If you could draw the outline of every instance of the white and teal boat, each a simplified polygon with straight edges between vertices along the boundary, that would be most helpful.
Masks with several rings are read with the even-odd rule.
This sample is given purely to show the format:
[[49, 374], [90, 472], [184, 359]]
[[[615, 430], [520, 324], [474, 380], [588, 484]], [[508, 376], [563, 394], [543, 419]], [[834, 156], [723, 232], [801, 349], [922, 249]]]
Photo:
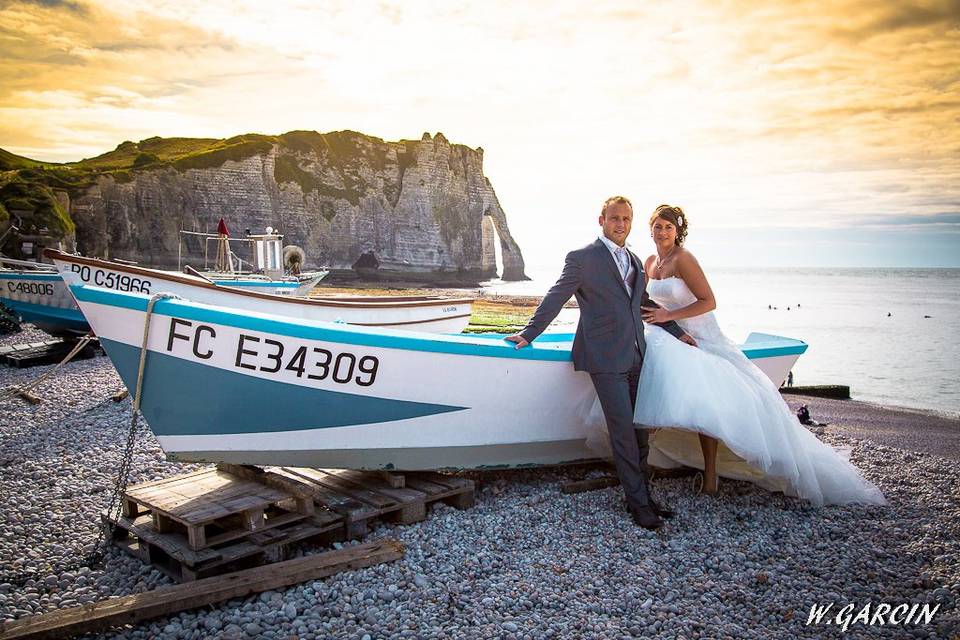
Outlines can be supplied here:
[[[157, 300], [150, 317], [141, 402], [142, 413], [170, 459], [186, 461], [222, 461], [247, 464], [366, 469], [437, 469], [511, 467], [568, 463], [597, 457], [586, 445], [586, 418], [596, 397], [588, 375], [572, 370], [569, 337], [544, 336], [522, 351], [501, 340], [478, 336], [425, 334], [298, 319], [181, 299]], [[150, 295], [89, 286], [80, 283], [70, 289], [132, 395], [135, 389]], [[754, 361], [779, 358], [795, 360], [807, 348], [803, 342], [767, 337], [743, 349]]]
[[[90, 328], [60, 275], [51, 264], [36, 263], [0, 258], [0, 302], [8, 307], [25, 322], [30, 322], [49, 334], [60, 337], [84, 335], [89, 332]], [[216, 285], [234, 287], [249, 291], [288, 296], [301, 296], [312, 290], [327, 273], [324, 271], [298, 277], [289, 276], [278, 280], [255, 274], [243, 276], [233, 274], [209, 273], [203, 275]], [[176, 272], [158, 272], [172, 274]]]
[[466, 327], [472, 312], [473, 298], [455, 298], [439, 296], [295, 297], [261, 293], [191, 275], [156, 270], [73, 255], [49, 249], [43, 254], [53, 261], [61, 278], [69, 285], [90, 285], [119, 291], [149, 294], [161, 292], [171, 293], [186, 299], [243, 311], [266, 313], [306, 321], [318, 320], [370, 326], [392, 327], [409, 331], [458, 333]]

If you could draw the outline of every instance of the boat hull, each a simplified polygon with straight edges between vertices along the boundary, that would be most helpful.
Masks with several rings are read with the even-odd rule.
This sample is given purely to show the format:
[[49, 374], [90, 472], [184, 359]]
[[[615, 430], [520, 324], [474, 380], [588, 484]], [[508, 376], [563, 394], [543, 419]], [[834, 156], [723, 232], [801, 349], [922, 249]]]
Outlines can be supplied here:
[[354, 298], [342, 300], [326, 298], [310, 299], [291, 296], [280, 296], [251, 291], [249, 287], [217, 286], [193, 276], [118, 264], [48, 250], [47, 255], [53, 259], [61, 278], [69, 285], [90, 285], [126, 292], [149, 294], [164, 291], [191, 300], [253, 312], [273, 313], [298, 320], [316, 320], [372, 326], [388, 326], [410, 331], [458, 333], [468, 325], [473, 301], [465, 298], [395, 297], [373, 297], [363, 300]]
[[56, 337], [70, 337], [81, 336], [89, 332], [89, 326], [61, 277], [56, 272], [43, 272], [0, 269], [0, 301], [9, 307], [25, 322], [32, 323], [40, 329]]
[[[597, 457], [586, 445], [587, 420], [596, 397], [588, 374], [573, 371], [568, 342], [546, 340], [519, 351], [501, 340], [471, 336], [426, 335], [285, 318], [180, 300], [162, 300], [156, 304], [151, 324], [141, 406], [145, 418], [169, 458], [176, 460], [367, 469], [483, 469], [571, 463]], [[134, 391], [148, 296], [75, 285], [72, 290], [129, 390]]]
[[[39, 272], [35, 270], [14, 270], [0, 269], [0, 301], [7, 305], [23, 320], [56, 337], [76, 337], [89, 333], [90, 328], [63, 279], [57, 272]], [[242, 288], [246, 290], [290, 296], [306, 295], [328, 272], [321, 272], [303, 281], [291, 278], [283, 281], [264, 279], [236, 278], [215, 276], [211, 278], [215, 284]]]

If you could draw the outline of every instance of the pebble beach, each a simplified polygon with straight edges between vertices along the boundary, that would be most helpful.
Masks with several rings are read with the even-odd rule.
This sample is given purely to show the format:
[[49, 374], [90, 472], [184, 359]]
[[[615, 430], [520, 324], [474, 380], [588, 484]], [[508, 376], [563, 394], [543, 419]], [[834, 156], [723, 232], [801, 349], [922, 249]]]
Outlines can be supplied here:
[[[657, 533], [638, 528], [625, 511], [620, 487], [567, 495], [560, 492], [563, 483], [608, 474], [604, 464], [463, 474], [477, 482], [476, 506], [463, 512], [438, 502], [422, 522], [405, 526], [382, 524], [359, 542], [394, 537], [407, 547], [401, 560], [113, 630], [93, 637], [137, 639], [346, 638], [667, 638], [922, 638], [951, 640], [960, 636], [960, 421], [937, 414], [886, 408], [865, 403], [785, 396], [792, 407], [808, 404], [821, 440], [853, 450], [851, 461], [887, 495], [887, 507], [810, 507], [802, 501], [767, 492], [746, 483], [722, 480], [719, 497], [695, 495], [689, 478], [656, 478], [654, 494], [679, 514]], [[44, 400], [36, 406], [15, 398], [0, 403], [0, 619], [9, 620], [175, 584], [165, 574], [112, 547], [103, 567], [50, 570], [74, 562], [90, 550], [113, 487], [131, 420], [131, 402], [110, 399], [123, 386], [108, 359], [103, 356], [68, 364], [32, 392]], [[833, 608], [926, 603], [940, 606], [929, 624], [872, 624], [851, 621], [844, 633], [835, 621], [807, 624], [811, 606], [833, 603]], [[204, 467], [167, 461], [148, 428], [141, 421], [131, 464], [131, 484], [178, 475]], [[0, 369], [0, 388], [26, 383], [51, 368]], [[22, 333], [0, 337], [0, 345], [46, 340], [47, 336], [27, 325]], [[3, 577], [24, 570], [36, 576], [21, 585], [3, 582]], [[298, 554], [315, 554], [325, 549], [305, 546]]]

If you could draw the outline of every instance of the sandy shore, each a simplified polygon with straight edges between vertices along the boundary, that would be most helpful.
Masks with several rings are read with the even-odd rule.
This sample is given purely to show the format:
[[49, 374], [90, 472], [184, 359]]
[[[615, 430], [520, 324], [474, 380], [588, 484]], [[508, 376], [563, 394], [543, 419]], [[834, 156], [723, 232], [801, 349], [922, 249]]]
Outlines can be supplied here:
[[[810, 608], [910, 604], [940, 606], [930, 624], [852, 624], [842, 638], [899, 638], [955, 639], [960, 632], [960, 472], [956, 464], [958, 423], [922, 413], [795, 396], [789, 404], [807, 403], [815, 420], [831, 423], [820, 436], [825, 442], [852, 448], [851, 461], [886, 494], [887, 507], [835, 506], [820, 508], [740, 482], [722, 480], [718, 498], [693, 494], [689, 478], [657, 479], [655, 495], [679, 515], [657, 534], [636, 527], [624, 511], [619, 487], [568, 496], [559, 491], [564, 483], [607, 472], [598, 465], [465, 474], [477, 481], [477, 506], [461, 512], [439, 503], [419, 524], [377, 527], [363, 541], [391, 537], [406, 544], [406, 555], [397, 561], [145, 622], [98, 636], [103, 638], [184, 640], [265, 638], [276, 640], [407, 638], [611, 639], [636, 638], [751, 640], [841, 637], [836, 620], [807, 625]], [[100, 357], [66, 366], [34, 392], [45, 400], [38, 406], [11, 399], [0, 403], [0, 582], [0, 619], [12, 619], [171, 585], [166, 575], [113, 547], [103, 567], [65, 571], [49, 569], [80, 557], [95, 539], [100, 512], [105, 508], [130, 420], [130, 399], [117, 403], [109, 399], [122, 385], [108, 359]], [[200, 467], [167, 462], [151, 432], [142, 429], [132, 457], [132, 483], [172, 477]], [[0, 388], [32, 380], [50, 367], [22, 370], [0, 368]], [[0, 345], [44, 339], [30, 328], [20, 335], [0, 337]], [[22, 569], [36, 576], [22, 585], [4, 581], [1, 576]], [[314, 554], [324, 550], [307, 547], [297, 553]]]

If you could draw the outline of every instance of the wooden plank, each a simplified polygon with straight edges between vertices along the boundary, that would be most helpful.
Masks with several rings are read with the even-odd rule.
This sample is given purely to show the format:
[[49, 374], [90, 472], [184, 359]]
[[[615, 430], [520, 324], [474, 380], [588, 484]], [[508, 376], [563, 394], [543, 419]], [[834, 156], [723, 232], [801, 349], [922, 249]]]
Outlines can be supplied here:
[[415, 477], [407, 477], [406, 482], [408, 487], [417, 489], [426, 493], [432, 497], [443, 494], [449, 493], [452, 489], [446, 486], [434, 483], [430, 481]]
[[378, 472], [380, 478], [387, 482], [391, 487], [397, 489], [405, 487], [405, 477], [401, 474], [383, 470]]
[[205, 545], [211, 547], [225, 543], [234, 540], [247, 537], [254, 531], [267, 531], [275, 528], [281, 526], [307, 518], [307, 515], [292, 512], [284, 515], [275, 517], [265, 523], [258, 529], [242, 528], [207, 537]]
[[620, 484], [619, 478], [612, 476], [603, 476], [605, 477], [593, 478], [584, 480], [568, 482], [561, 486], [561, 491], [565, 494], [573, 494], [596, 490], [616, 486]]
[[211, 523], [220, 518], [228, 517], [246, 511], [261, 509], [292, 498], [289, 494], [254, 482], [235, 478], [205, 478], [187, 488], [182, 486], [175, 490], [153, 489], [148, 497], [129, 496], [150, 509], [158, 511], [188, 526]]
[[338, 491], [359, 501], [370, 505], [382, 511], [398, 506], [396, 500], [390, 497], [366, 488], [363, 484], [341, 477], [337, 473], [325, 470], [303, 469], [305, 473], [313, 478], [318, 483]]
[[329, 488], [316, 481], [312, 476], [302, 473], [305, 469], [297, 469], [283, 468], [277, 472], [304, 481], [310, 489], [313, 499], [317, 502], [331, 510], [346, 516], [348, 520], [352, 521], [376, 516], [379, 511], [340, 492]]
[[351, 570], [367, 567], [401, 558], [405, 550], [400, 542], [388, 539], [228, 574], [155, 590], [151, 592], [102, 601], [5, 623], [0, 632], [0, 639], [27, 639], [57, 638], [95, 631], [118, 625], [137, 624], [145, 620], [269, 590], [273, 590]]
[[301, 481], [277, 473], [271, 469], [266, 470], [250, 465], [240, 465], [225, 463], [217, 463], [217, 469], [237, 477], [267, 485], [286, 492], [298, 498], [310, 498], [309, 488]]
[[210, 473], [211, 469], [203, 469], [180, 475], [173, 478], [165, 478], [136, 484], [127, 488], [126, 493], [128, 494], [133, 493], [135, 494], [140, 491], [143, 490], [174, 481], [184, 480]]
[[[134, 520], [122, 517], [115, 521], [116, 526], [145, 541], [159, 548], [175, 559], [186, 564], [194, 565], [222, 558], [222, 554], [219, 550], [209, 549], [194, 551], [189, 550], [187, 538], [182, 534], [177, 533], [161, 534], [154, 529], [150, 515], [142, 515]], [[114, 522], [105, 514], [102, 518], [106, 521]]]
[[456, 476], [443, 474], [435, 472], [426, 471], [424, 472], [416, 472], [413, 476], [430, 482], [453, 488], [474, 489], [475, 485], [474, 481], [469, 479]]

